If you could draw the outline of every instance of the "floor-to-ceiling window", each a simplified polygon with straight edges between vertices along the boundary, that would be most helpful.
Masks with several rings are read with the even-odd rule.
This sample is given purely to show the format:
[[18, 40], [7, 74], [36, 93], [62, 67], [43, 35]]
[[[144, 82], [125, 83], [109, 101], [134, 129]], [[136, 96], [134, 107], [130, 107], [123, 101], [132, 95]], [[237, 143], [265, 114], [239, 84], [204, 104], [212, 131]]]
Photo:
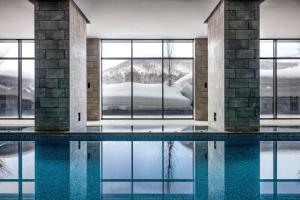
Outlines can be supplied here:
[[34, 118], [34, 42], [31, 40], [0, 40], [0, 118]]
[[261, 118], [300, 118], [300, 40], [282, 39], [261, 39], [260, 52], [260, 102]]
[[194, 63], [193, 40], [102, 40], [102, 54], [101, 58], [102, 80], [102, 118], [193, 118], [193, 68]]

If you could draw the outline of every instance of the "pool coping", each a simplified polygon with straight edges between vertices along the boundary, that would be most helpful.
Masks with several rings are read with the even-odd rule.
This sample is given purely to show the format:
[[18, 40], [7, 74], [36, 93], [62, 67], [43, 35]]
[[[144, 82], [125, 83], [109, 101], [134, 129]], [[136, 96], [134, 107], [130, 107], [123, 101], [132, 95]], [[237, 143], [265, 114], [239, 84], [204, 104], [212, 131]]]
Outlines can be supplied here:
[[283, 131], [269, 132], [267, 131], [261, 132], [208, 132], [204, 131], [194, 132], [137, 132], [92, 132], [68, 132], [58, 131], [54, 132], [36, 131], [6, 131], [4, 132], [0, 132], [0, 141], [15, 140], [21, 141], [40, 140], [58, 140], [81, 141], [125, 141], [129, 140], [136, 141], [230, 141], [234, 140], [245, 141], [251, 140], [264, 141], [291, 141], [300, 140], [300, 132], [291, 132]]

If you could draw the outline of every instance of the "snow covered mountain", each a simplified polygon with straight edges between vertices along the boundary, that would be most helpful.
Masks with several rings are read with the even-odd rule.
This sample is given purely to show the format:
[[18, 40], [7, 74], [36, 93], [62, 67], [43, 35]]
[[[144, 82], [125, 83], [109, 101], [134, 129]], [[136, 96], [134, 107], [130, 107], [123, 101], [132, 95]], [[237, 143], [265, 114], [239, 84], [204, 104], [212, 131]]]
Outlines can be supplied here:
[[[133, 81], [135, 82], [147, 84], [152, 83], [161, 83], [162, 79], [162, 60], [133, 60]], [[115, 66], [103, 71], [103, 82], [106, 84], [113, 84], [118, 83], [131, 82], [131, 61], [129, 60], [121, 63]], [[168, 77], [168, 66], [171, 65], [171, 70], [172, 78], [174, 82], [181, 78], [185, 75], [192, 72], [192, 60], [169, 60], [165, 60], [164, 67], [165, 81]]]

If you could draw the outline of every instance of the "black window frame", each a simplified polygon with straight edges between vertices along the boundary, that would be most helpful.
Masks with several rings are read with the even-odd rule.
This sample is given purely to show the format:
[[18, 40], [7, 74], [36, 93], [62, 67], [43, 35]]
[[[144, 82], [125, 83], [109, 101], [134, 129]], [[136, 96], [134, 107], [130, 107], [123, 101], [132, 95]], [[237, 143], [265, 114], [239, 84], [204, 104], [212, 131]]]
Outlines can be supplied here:
[[[101, 40], [100, 66], [101, 76], [101, 80], [100, 84], [101, 92], [101, 115], [100, 119], [103, 120], [133, 120], [131, 119], [138, 120], [159, 120], [163, 119], [172, 120], [193, 120], [195, 112], [195, 98], [194, 92], [195, 84], [195, 76], [194, 78], [195, 70], [195, 46], [194, 39], [172, 39], [168, 38], [158, 39], [152, 38], [154, 39], [128, 38], [106, 38]], [[133, 77], [131, 76], [131, 109], [130, 107], [131, 113], [129, 117], [123, 118], [107, 117], [103, 117], [103, 78], [103, 74], [102, 61], [105, 60], [130, 60], [131, 66], [131, 74], [133, 73], [133, 60], [161, 60], [162, 64], [162, 112], [161, 117], [150, 118], [134, 117], [133, 102]], [[164, 100], [165, 95], [164, 94], [164, 84], [163, 86], [164, 78], [164, 61], [169, 59], [178, 60], [192, 60], [192, 96], [193, 100], [192, 111], [191, 117], [185, 117], [180, 115], [174, 118], [169, 117], [165, 117]], [[162, 53], [161, 57], [133, 57], [133, 45], [134, 41], [160, 41], [162, 46]], [[192, 44], [192, 57], [164, 57], [164, 44], [166, 40], [171, 42], [175, 41], [190, 41]], [[128, 41], [131, 46], [131, 50], [130, 57], [103, 57], [103, 41]]]
[[277, 111], [278, 106], [277, 102], [278, 98], [277, 91], [278, 93], [277, 80], [277, 70], [278, 60], [291, 60], [289, 59], [297, 60], [299, 59], [300, 61], [300, 57], [278, 57], [277, 53], [278, 45], [278, 41], [299, 41], [300, 43], [300, 38], [261, 38], [260, 41], [272, 41], [273, 43], [273, 56], [271, 57], [261, 57], [260, 55], [260, 60], [271, 60], [273, 63], [273, 94], [272, 98], [273, 100], [272, 102], [273, 106], [272, 104], [273, 111], [272, 109], [273, 117], [260, 117], [260, 118], [265, 120], [272, 119], [280, 119], [285, 120], [296, 119], [300, 119], [300, 118], [288, 117], [278, 117], [278, 109]]
[[17, 117], [0, 117], [0, 120], [7, 119], [24, 119], [26, 120], [35, 119], [35, 114], [33, 114], [33, 117], [24, 117], [23, 114], [22, 95], [22, 77], [23, 79], [22, 72], [22, 61], [27, 60], [33, 60], [35, 63], [35, 51], [34, 53], [34, 57], [23, 57], [22, 54], [22, 43], [25, 42], [32, 42], [35, 46], [35, 40], [33, 39], [0, 39], [0, 43], [3, 43], [3, 41], [10, 42], [16, 42], [18, 45], [18, 56], [16, 57], [0, 57], [0, 60], [13, 60], [18, 61], [18, 106], [18, 112]]

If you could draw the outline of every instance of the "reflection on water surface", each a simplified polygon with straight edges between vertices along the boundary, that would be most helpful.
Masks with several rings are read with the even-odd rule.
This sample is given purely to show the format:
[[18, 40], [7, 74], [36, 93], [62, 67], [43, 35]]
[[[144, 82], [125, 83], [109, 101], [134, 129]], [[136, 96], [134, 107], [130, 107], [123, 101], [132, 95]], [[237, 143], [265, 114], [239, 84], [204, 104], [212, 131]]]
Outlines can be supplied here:
[[49, 142], [33, 141], [0, 141], [0, 199], [97, 199], [110, 200], [141, 199], [168, 199], [172, 200], [181, 199], [205, 200], [212, 199], [274, 199], [300, 199], [300, 141], [280, 141], [276, 142], [268, 141], [259, 142], [199, 141], [65, 141], [57, 140]]

